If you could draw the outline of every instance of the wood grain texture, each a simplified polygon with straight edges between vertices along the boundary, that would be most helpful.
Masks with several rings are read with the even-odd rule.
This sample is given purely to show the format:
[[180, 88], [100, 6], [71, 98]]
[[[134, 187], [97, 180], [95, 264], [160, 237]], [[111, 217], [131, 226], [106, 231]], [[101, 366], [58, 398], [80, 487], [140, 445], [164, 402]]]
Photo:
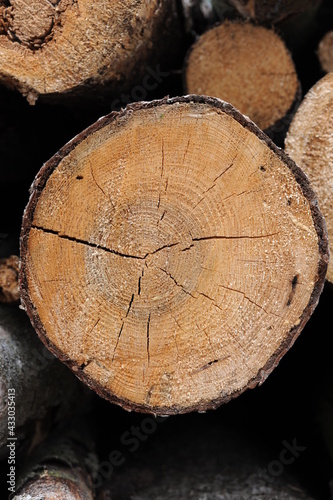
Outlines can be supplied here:
[[[330, 240], [333, 236], [333, 211], [332, 206], [333, 184], [333, 117], [332, 113], [333, 107], [333, 74], [329, 73], [315, 84], [306, 95], [293, 120], [287, 135], [285, 145], [286, 152], [292, 157], [308, 176], [314, 189], [317, 194], [321, 209], [325, 218]], [[331, 261], [328, 266], [327, 277], [329, 282], [333, 283], [333, 267]]]
[[178, 41], [179, 29], [175, 0], [149, 1], [125, 0], [104, 0], [96, 2], [92, 0], [55, 0], [51, 2], [47, 0], [15, 0], [0, 2], [0, 81], [19, 90], [33, 105], [39, 96], [50, 98], [72, 97], [76, 95], [97, 95], [106, 92], [124, 91], [146, 74], [145, 66], [165, 56], [167, 50], [172, 58], [172, 51], [175, 47], [174, 41]]
[[170, 414], [212, 408], [263, 382], [298, 336], [317, 303], [324, 283], [328, 257], [327, 237], [323, 220], [314, 195], [303, 172], [251, 122], [230, 105], [219, 100], [202, 96], [188, 96], [134, 105], [101, 119], [69, 143], [42, 167], [33, 185], [22, 228], [20, 281], [22, 302], [37, 332], [46, 345], [84, 381], [101, 395], [127, 408], [159, 414]]
[[232, 104], [249, 117], [263, 130], [276, 127], [284, 120], [284, 129], [288, 128], [295, 106], [295, 102], [299, 101], [299, 83], [296, 70], [290, 53], [281, 38], [272, 30], [246, 22], [235, 22], [225, 21], [204, 33], [190, 49], [188, 54], [184, 77], [186, 93], [203, 94], [218, 97]]

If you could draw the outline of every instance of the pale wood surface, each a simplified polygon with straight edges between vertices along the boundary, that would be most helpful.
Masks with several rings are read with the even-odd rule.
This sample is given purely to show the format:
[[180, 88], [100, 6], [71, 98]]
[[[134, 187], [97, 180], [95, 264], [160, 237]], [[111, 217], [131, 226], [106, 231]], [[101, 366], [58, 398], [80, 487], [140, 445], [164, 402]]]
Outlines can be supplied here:
[[101, 120], [70, 143], [41, 170], [32, 189], [32, 196], [24, 217], [21, 251], [21, 285], [23, 302], [41, 339], [85, 381], [102, 395], [127, 407], [155, 413], [175, 413], [215, 406], [264, 381], [299, 333], [319, 298], [327, 263], [326, 234], [314, 196], [303, 173], [254, 126], [232, 107], [218, 100], [193, 96], [138, 105]]
[[208, 95], [218, 97], [232, 104], [244, 114], [248, 116], [263, 130], [271, 127], [285, 116], [292, 108], [297, 96], [299, 85], [296, 70], [290, 54], [281, 38], [272, 30], [245, 22], [234, 22], [226, 21], [203, 34], [190, 50], [185, 71], [185, 83], [188, 93]]
[[46, 0], [12, 0], [10, 6], [6, 2], [0, 9], [0, 81], [18, 89], [26, 96], [32, 105], [40, 95], [46, 96], [78, 92], [89, 92], [89, 87], [101, 90], [104, 84], [109, 85], [109, 90], [124, 90], [125, 86], [139, 80], [145, 73], [144, 68], [149, 62], [161, 35], [164, 45], [174, 31], [176, 10], [174, 0], [147, 0], [140, 2], [133, 0], [98, 0], [63, 0], [50, 2]]
[[[332, 206], [333, 186], [333, 76], [331, 72], [316, 83], [306, 95], [293, 120], [287, 135], [285, 145], [286, 151], [304, 171], [308, 176], [313, 188], [317, 194], [320, 207], [325, 218], [330, 240], [333, 236], [333, 210]], [[333, 282], [333, 267], [330, 261], [328, 268], [327, 277], [328, 281]]]

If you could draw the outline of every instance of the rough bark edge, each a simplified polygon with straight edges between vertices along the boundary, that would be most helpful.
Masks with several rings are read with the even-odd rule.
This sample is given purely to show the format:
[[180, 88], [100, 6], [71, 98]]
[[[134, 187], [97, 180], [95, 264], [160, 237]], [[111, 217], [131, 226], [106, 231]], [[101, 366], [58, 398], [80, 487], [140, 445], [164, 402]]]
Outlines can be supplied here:
[[39, 493], [43, 493], [42, 489], [48, 482], [51, 487], [67, 488], [79, 499], [95, 498], [95, 489], [93, 483], [93, 477], [97, 472], [99, 465], [96, 449], [91, 430], [86, 421], [76, 419], [72, 427], [64, 431], [58, 430], [36, 448], [31, 454], [26, 457], [18, 471], [18, 476], [15, 494], [10, 495], [9, 498], [15, 500], [27, 499], [30, 486], [42, 487]]
[[[146, 67], [150, 67], [159, 63], [165, 70], [170, 70], [174, 63], [181, 64], [182, 54], [182, 47], [185, 41], [182, 27], [181, 10], [177, 0], [171, 0], [167, 3], [160, 0], [154, 15], [154, 21], [151, 31], [151, 37], [143, 40], [144, 49], [140, 48], [138, 52], [133, 52], [135, 60], [131, 74], [123, 74], [120, 79], [100, 79], [98, 74], [90, 77], [71, 87], [59, 92], [38, 93], [34, 87], [9, 73], [3, 73], [0, 66], [0, 83], [10, 90], [20, 93], [27, 100], [30, 105], [35, 105], [37, 101], [54, 105], [62, 104], [70, 108], [81, 107], [84, 99], [84, 106], [94, 107], [97, 103], [102, 105], [109, 102], [118, 97], [120, 92], [130, 92], [136, 85], [140, 85], [147, 72]], [[108, 66], [112, 65], [112, 60], [101, 69], [102, 75]]]
[[[328, 236], [325, 221], [318, 206], [318, 202], [307, 177], [296, 163], [247, 117], [243, 115], [230, 104], [216, 98], [196, 95], [188, 95], [183, 97], [165, 98], [148, 102], [140, 102], [129, 105], [120, 112], [113, 112], [103, 117], [75, 137], [62, 148], [48, 161], [43, 165], [31, 187], [29, 203], [24, 211], [20, 241], [20, 253], [21, 257], [19, 282], [21, 291], [21, 303], [38, 335], [47, 348], [72, 370], [78, 378], [86, 384], [100, 396], [116, 404], [129, 411], [134, 411], [156, 415], [171, 415], [199, 411], [211, 410], [237, 397], [248, 389], [262, 384], [279, 363], [281, 359], [292, 346], [300, 334], [317, 305], [324, 286], [329, 256]], [[266, 363], [248, 383], [245, 387], [226, 396], [221, 396], [213, 400], [184, 407], [175, 406], [167, 407], [150, 407], [120, 398], [110, 393], [88, 375], [73, 361], [64, 354], [50, 341], [38, 315], [37, 311], [30, 297], [26, 275], [26, 264], [27, 244], [35, 209], [42, 191], [49, 177], [61, 161], [78, 145], [89, 136], [115, 121], [140, 110], [155, 108], [162, 105], [172, 105], [178, 103], [191, 103], [208, 105], [222, 112], [236, 120], [239, 124], [252, 133], [277, 155], [290, 170], [301, 189], [304, 196], [309, 203], [314, 225], [318, 238], [318, 250], [320, 258], [318, 264], [318, 272], [310, 299], [301, 316], [299, 324], [294, 326], [279, 347]]]
[[227, 21], [234, 24], [250, 24], [254, 27], [260, 27], [272, 32], [282, 41], [289, 56], [294, 65], [295, 73], [297, 77], [298, 87], [294, 97], [294, 100], [290, 107], [286, 112], [285, 115], [263, 130], [265, 134], [269, 136], [277, 146], [282, 147], [284, 142], [285, 137], [294, 116], [302, 100], [303, 91], [301, 83], [298, 77], [297, 70], [292, 54], [287, 45], [282, 35], [272, 26], [259, 25], [252, 19], [237, 18], [233, 19], [228, 18], [222, 21], [217, 22], [211, 26], [208, 27], [202, 34], [198, 35], [187, 51], [184, 61], [182, 75], [182, 86], [185, 93], [188, 93], [187, 81], [186, 76], [190, 57], [192, 52], [202, 36], [213, 29], [217, 28]]
[[298, 88], [295, 97], [294, 101], [289, 109], [286, 114], [282, 118], [278, 120], [272, 125], [264, 130], [264, 133], [269, 136], [274, 143], [278, 146], [282, 148], [288, 131], [292, 121], [302, 101], [303, 92], [301, 83], [298, 78]]

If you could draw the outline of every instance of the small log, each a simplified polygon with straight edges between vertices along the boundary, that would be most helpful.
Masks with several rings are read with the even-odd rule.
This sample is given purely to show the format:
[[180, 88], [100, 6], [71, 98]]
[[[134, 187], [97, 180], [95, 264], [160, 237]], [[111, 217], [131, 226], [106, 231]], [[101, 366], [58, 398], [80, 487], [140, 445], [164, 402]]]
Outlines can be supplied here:
[[12, 255], [7, 258], [0, 259], [0, 302], [7, 303], [18, 303], [19, 301], [20, 295], [18, 283], [19, 259], [17, 255]]
[[212, 408], [263, 382], [298, 336], [316, 306], [324, 284], [328, 258], [328, 247], [324, 221], [306, 175], [250, 121], [229, 104], [207, 96], [187, 96], [128, 106], [124, 111], [106, 116], [77, 136], [44, 165], [35, 179], [22, 223], [20, 283], [22, 302], [41, 340], [85, 382], [99, 394], [126, 408], [158, 414], [172, 414]]
[[148, 2], [139, 2], [132, 0], [118, 2], [86, 0], [9, 0], [0, 0], [0, 81], [9, 87], [18, 89], [27, 99], [30, 104], [34, 104], [39, 97], [65, 99], [70, 103], [74, 96], [93, 96], [97, 99], [107, 92], [108, 96], [119, 91], [124, 92], [145, 76], [151, 83], [151, 75], [147, 73], [146, 65], [155, 64], [165, 57], [168, 51], [170, 58], [174, 57], [180, 33], [175, 0], [155, 0]]
[[280, 133], [287, 130], [293, 115], [300, 100], [300, 85], [292, 58], [281, 38], [273, 31], [250, 23], [227, 21], [205, 32], [190, 49], [185, 70], [185, 88], [187, 93], [202, 94], [218, 97], [232, 104], [244, 114], [248, 116], [263, 130], [272, 135], [275, 131]]
[[[35, 334], [25, 313], [15, 306], [0, 304], [0, 382], [2, 401], [0, 408], [0, 456], [5, 456], [9, 450], [6, 446], [8, 437], [16, 437], [16, 450], [22, 449], [27, 450], [35, 445], [39, 441], [45, 438], [51, 427], [74, 413], [87, 398], [85, 388], [77, 382], [68, 369], [52, 356], [39, 340]], [[15, 418], [14, 433], [9, 435], [8, 424], [8, 394], [16, 405], [11, 404], [10, 408], [15, 407], [14, 414]]]
[[92, 440], [87, 435], [87, 431], [81, 429], [81, 432], [70, 431], [63, 435], [53, 436], [38, 446], [26, 461], [19, 473], [15, 495], [9, 496], [13, 500], [36, 500], [41, 498], [45, 500], [93, 500], [95, 496], [93, 485], [92, 476], [98, 467], [98, 461]]
[[[314, 189], [317, 194], [320, 207], [325, 218], [328, 231], [329, 239], [333, 238], [333, 209], [332, 205], [333, 187], [333, 170], [332, 166], [333, 158], [333, 74], [329, 73], [315, 84], [306, 95], [293, 120], [287, 135], [285, 143], [285, 150], [304, 171], [308, 176]], [[333, 284], [333, 263], [329, 262], [327, 274], [327, 280]]]
[[333, 72], [333, 31], [330, 31], [323, 37], [319, 44], [318, 49], [318, 56], [322, 70], [327, 73], [329, 72]]

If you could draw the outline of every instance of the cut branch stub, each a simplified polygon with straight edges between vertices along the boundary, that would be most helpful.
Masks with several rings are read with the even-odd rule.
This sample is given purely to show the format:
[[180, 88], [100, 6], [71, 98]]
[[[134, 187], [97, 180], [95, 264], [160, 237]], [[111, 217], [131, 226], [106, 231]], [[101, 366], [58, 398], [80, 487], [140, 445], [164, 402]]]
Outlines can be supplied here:
[[120, 113], [113, 113], [101, 119], [70, 142], [42, 167], [32, 187], [32, 194], [24, 215], [21, 237], [20, 284], [23, 304], [39, 336], [47, 346], [96, 392], [125, 408], [161, 414], [172, 414], [212, 408], [263, 382], [298, 336], [317, 303], [324, 283], [328, 257], [327, 240], [323, 219], [307, 180], [299, 168], [254, 125], [230, 105], [219, 100], [202, 96], [186, 96], [130, 106]]
[[0, 2], [0, 81], [21, 91], [32, 105], [39, 96], [53, 99], [85, 95], [100, 98], [103, 93], [126, 91], [147, 74], [146, 65], [155, 64], [166, 55], [166, 45], [171, 58], [177, 53], [175, 48], [180, 39], [178, 21], [175, 0], [155, 0], [148, 2], [140, 2], [136, 0], [116, 1], [101, 0], [97, 2], [93, 0], [8, 0]]
[[245, 22], [236, 22], [226, 21], [205, 32], [190, 49], [185, 70], [185, 85], [187, 92], [218, 97], [232, 104], [249, 117], [264, 131], [273, 127], [278, 128], [280, 132], [287, 129], [300, 98], [300, 86], [293, 61], [282, 39], [272, 30]]
[[[293, 120], [287, 135], [285, 145], [286, 152], [292, 157], [308, 176], [318, 198], [327, 226], [330, 242], [333, 237], [333, 209], [332, 205], [333, 187], [333, 73], [328, 73], [325, 77], [319, 80], [308, 92], [300, 106]], [[328, 266], [327, 277], [328, 281], [333, 283], [333, 266], [331, 261]]]

